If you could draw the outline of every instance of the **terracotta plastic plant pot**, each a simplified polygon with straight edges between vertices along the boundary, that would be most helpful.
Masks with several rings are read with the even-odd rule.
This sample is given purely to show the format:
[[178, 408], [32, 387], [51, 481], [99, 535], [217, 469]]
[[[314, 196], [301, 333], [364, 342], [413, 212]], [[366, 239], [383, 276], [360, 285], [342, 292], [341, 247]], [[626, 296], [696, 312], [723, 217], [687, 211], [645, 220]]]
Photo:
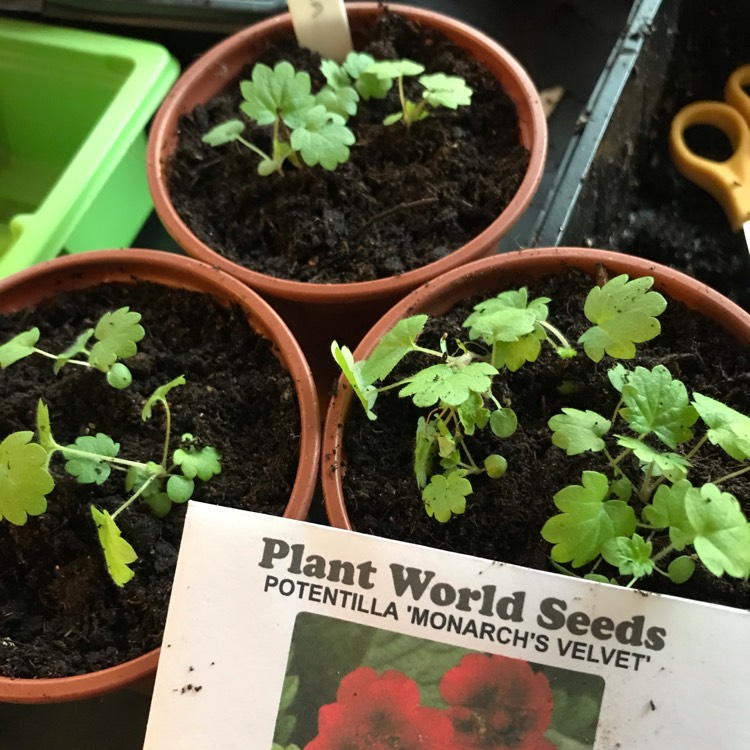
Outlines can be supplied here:
[[[146, 281], [208, 294], [225, 304], [236, 304], [246, 311], [248, 322], [257, 333], [273, 342], [275, 352], [294, 382], [300, 410], [300, 439], [297, 475], [283, 516], [296, 519], [306, 519], [316, 485], [320, 446], [319, 410], [316, 391], [310, 370], [298, 344], [276, 312], [255, 293], [233, 277], [193, 259], [158, 251], [134, 249], [93, 251], [84, 254], [64, 256], [32, 267], [0, 281], [0, 313], [7, 313], [34, 305], [63, 291], [82, 289], [101, 283]], [[157, 649], [137, 658], [113, 667], [83, 675], [46, 679], [12, 679], [0, 677], [0, 701], [19, 703], [42, 703], [70, 701], [98, 696], [126, 687], [146, 689], [155, 675], [159, 654]]]
[[[701, 282], [668, 267], [640, 258], [610, 251], [578, 248], [542, 248], [513, 252], [479, 260], [451, 271], [415, 290], [393, 307], [370, 329], [354, 352], [355, 361], [367, 358], [385, 333], [404, 317], [422, 313], [434, 316], [444, 314], [459, 302], [475, 295], [488, 294], [510, 282], [523, 283], [570, 268], [576, 268], [594, 277], [601, 264], [615, 274], [625, 273], [632, 277], [653, 276], [654, 288], [714, 321], [743, 344], [750, 344], [750, 314]], [[321, 478], [327, 515], [332, 526], [347, 529], [353, 528], [347, 512], [342, 485], [342, 467], [346, 462], [343, 446], [344, 431], [353, 400], [353, 392], [342, 375], [328, 407], [323, 433]]]
[[[238, 77], [243, 67], [252, 62], [275, 36], [292, 33], [291, 15], [284, 14], [261, 22], [237, 33], [215, 46], [188, 68], [174, 86], [158, 111], [149, 136], [147, 173], [156, 211], [168, 232], [188, 254], [231, 273], [268, 299], [287, 322], [305, 350], [315, 372], [321, 365], [328, 372], [328, 360], [318, 352], [321, 344], [333, 338], [354, 344], [380, 314], [411, 290], [450, 269], [495, 252], [499, 241], [522, 215], [537, 190], [543, 172], [547, 146], [547, 126], [539, 95], [527, 73], [507, 51], [489, 37], [467, 25], [435, 12], [401, 5], [388, 5], [390, 10], [438, 30], [485, 66], [498, 80], [516, 106], [520, 141], [528, 149], [530, 157], [527, 171], [517, 192], [506, 208], [487, 228], [465, 245], [439, 260], [402, 274], [371, 281], [335, 284], [308, 283], [278, 278], [248, 269], [225, 258], [195, 236], [177, 213], [171, 201], [166, 180], [170, 159], [177, 145], [179, 117], [212, 98]], [[376, 3], [350, 3], [347, 8], [353, 31], [371, 24], [383, 8]]]

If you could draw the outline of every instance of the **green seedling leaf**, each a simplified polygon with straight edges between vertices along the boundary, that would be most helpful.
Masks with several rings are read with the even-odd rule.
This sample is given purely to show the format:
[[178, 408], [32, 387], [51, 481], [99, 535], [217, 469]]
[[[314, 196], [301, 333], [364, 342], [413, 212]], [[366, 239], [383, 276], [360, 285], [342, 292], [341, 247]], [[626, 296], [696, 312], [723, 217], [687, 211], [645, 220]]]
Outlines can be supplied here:
[[509, 408], [501, 408], [492, 412], [490, 416], [490, 427], [493, 433], [500, 438], [507, 438], [512, 436], [516, 431], [518, 423], [516, 412]]
[[88, 342], [94, 333], [94, 328], [89, 328], [82, 332], [71, 345], [60, 354], [58, 356], [53, 368], [54, 373], [58, 374], [61, 369], [72, 359], [77, 355], [83, 353], [87, 353]]
[[417, 339], [421, 334], [428, 319], [428, 315], [415, 315], [401, 320], [383, 336], [368, 359], [362, 363], [362, 375], [365, 382], [370, 385], [376, 381], [385, 379], [404, 357], [414, 349]]
[[171, 510], [173, 503], [169, 496], [166, 492], [156, 492], [156, 493], [143, 498], [150, 508], [153, 515], [158, 518], [163, 518], [167, 516]]
[[553, 432], [552, 439], [553, 444], [565, 450], [568, 456], [572, 456], [588, 451], [598, 452], [604, 449], [605, 444], [602, 438], [609, 430], [611, 426], [611, 422], [595, 412], [588, 410], [584, 411], [572, 408], [563, 408], [562, 413], [553, 417], [548, 421], [548, 425]]
[[633, 492], [633, 486], [630, 480], [625, 477], [620, 477], [610, 481], [610, 493], [612, 498], [620, 500], [624, 502], [629, 502]]
[[108, 384], [114, 388], [121, 390], [127, 388], [132, 382], [132, 375], [129, 369], [123, 363], [115, 362], [107, 373], [106, 377]]
[[138, 559], [134, 549], [121, 535], [120, 531], [111, 515], [106, 510], [101, 511], [91, 505], [91, 514], [97, 528], [98, 537], [104, 552], [106, 565], [109, 573], [114, 582], [121, 587], [133, 578], [135, 572], [128, 566]]
[[183, 475], [189, 479], [197, 477], [203, 481], [207, 481], [221, 472], [221, 455], [216, 449], [210, 446], [206, 446], [200, 449], [191, 444], [193, 436], [187, 433], [182, 435], [181, 447], [175, 450], [173, 458], [174, 464], [181, 467]]
[[214, 147], [233, 142], [239, 140], [245, 128], [245, 123], [239, 119], [231, 119], [216, 126], [202, 136], [202, 142]]
[[360, 95], [352, 84], [352, 80], [344, 67], [333, 60], [324, 60], [321, 64], [321, 71], [329, 84], [316, 94], [316, 103], [325, 107], [327, 111], [335, 113], [346, 119], [356, 114]]
[[605, 541], [618, 536], [630, 536], [634, 533], [636, 520], [633, 508], [619, 500], [607, 500], [610, 490], [608, 478], [599, 472], [585, 471], [582, 476], [583, 485], [571, 485], [560, 490], [554, 497], [555, 505], [563, 512], [547, 520], [541, 531], [542, 538], [555, 545], [551, 551], [552, 559], [559, 563], [572, 562], [573, 567], [579, 567], [593, 560], [598, 556]]
[[97, 324], [94, 330], [94, 336], [97, 340], [89, 353], [89, 363], [95, 368], [105, 372], [119, 359], [125, 359], [136, 354], [137, 350], [137, 344], [145, 335], [145, 331], [139, 323], [141, 317], [140, 313], [130, 311], [129, 307], [124, 307], [112, 312], [108, 312], [104, 314]]
[[712, 444], [720, 446], [728, 455], [739, 461], [747, 460], [750, 456], [750, 418], [728, 406], [716, 400], [698, 393], [693, 393], [693, 403], [701, 418], [710, 428], [707, 433], [707, 437]]
[[398, 392], [401, 397], [411, 396], [415, 405], [421, 407], [429, 407], [441, 402], [450, 406], [457, 406], [469, 398], [470, 393], [484, 393], [490, 388], [492, 375], [497, 374], [497, 369], [485, 362], [473, 362], [456, 370], [447, 364], [440, 364], [425, 368], [412, 377], [411, 381]]
[[502, 456], [498, 454], [491, 454], [485, 458], [484, 465], [488, 475], [492, 478], [500, 478], [506, 473], [508, 466], [507, 460]]
[[276, 64], [273, 69], [262, 63], [258, 63], [254, 66], [251, 76], [252, 81], [242, 81], [240, 85], [241, 94], [245, 100], [240, 106], [241, 110], [260, 125], [271, 125], [280, 117], [286, 125], [294, 129], [304, 124], [309, 110], [315, 106], [315, 98], [311, 93], [311, 80], [309, 74], [302, 72], [297, 72], [289, 62], [283, 61]]
[[644, 519], [655, 529], [669, 529], [670, 541], [677, 551], [680, 551], [693, 542], [695, 532], [689, 520], [686, 510], [686, 494], [693, 489], [691, 484], [688, 480], [684, 479], [677, 482], [671, 487], [660, 485], [657, 489], [651, 504], [644, 507], [642, 514]]
[[423, 98], [433, 107], [442, 106], [455, 110], [459, 106], [470, 105], [473, 91], [466, 83], [463, 78], [455, 76], [448, 76], [441, 73], [420, 76], [419, 81], [424, 88]]
[[464, 434], [468, 436], [473, 435], [476, 429], [482, 429], [486, 426], [490, 419], [491, 414], [489, 409], [484, 406], [484, 401], [481, 395], [475, 393], [471, 393], [468, 399], [456, 407], [456, 409]]
[[652, 476], [664, 476], [672, 482], [678, 482], [686, 477], [690, 466], [689, 461], [682, 455], [672, 452], [659, 452], [640, 440], [626, 436], [617, 436], [618, 445], [624, 448], [632, 450], [643, 466], [651, 466]]
[[639, 366], [629, 373], [621, 391], [625, 407], [621, 409], [620, 413], [634, 431], [644, 436], [653, 433], [670, 448], [675, 449], [678, 444], [692, 439], [693, 433], [690, 428], [698, 418], [698, 413], [690, 403], [687, 390], [682, 382], [673, 378], [668, 369], [662, 365], [657, 365], [651, 370]]
[[588, 357], [599, 363], [605, 353], [615, 358], [629, 359], [635, 356], [635, 344], [650, 340], [659, 334], [661, 327], [656, 317], [666, 308], [666, 301], [661, 294], [650, 290], [654, 278], [646, 277], [630, 280], [623, 274], [612, 279], [603, 286], [593, 288], [587, 298], [584, 309], [587, 319], [596, 325], [586, 331], [579, 339]]
[[387, 60], [374, 62], [364, 71], [368, 74], [374, 75], [381, 80], [390, 80], [402, 77], [414, 76], [419, 75], [425, 71], [424, 66], [408, 59], [391, 61]]
[[633, 534], [630, 538], [622, 536], [615, 537], [604, 542], [601, 549], [601, 554], [605, 561], [618, 568], [620, 574], [631, 576], [635, 579], [641, 578], [652, 573], [654, 568], [654, 564], [651, 557], [653, 547], [651, 542], [645, 540], [638, 534]]
[[437, 474], [432, 476], [428, 485], [424, 488], [422, 495], [428, 515], [443, 523], [447, 522], [455, 514], [463, 514], [466, 506], [466, 498], [472, 491], [471, 484], [460, 471], [454, 471], [447, 475]]
[[366, 382], [362, 375], [362, 362], [354, 362], [353, 355], [347, 346], [341, 347], [334, 341], [331, 345], [331, 352], [349, 384], [358, 398], [370, 420], [375, 420], [377, 415], [371, 410], [377, 398], [378, 391], [370, 383]]
[[377, 75], [367, 71], [375, 61], [373, 57], [365, 53], [350, 52], [343, 63], [343, 67], [347, 74], [353, 79], [356, 90], [363, 99], [368, 100], [372, 98], [379, 99], [384, 99], [394, 83], [391, 78], [379, 79]]
[[630, 371], [621, 363], [617, 363], [607, 371], [607, 375], [612, 385], [617, 391], [621, 393], [623, 388], [627, 381]]
[[31, 442], [34, 436], [32, 431], [19, 431], [9, 435], [0, 442], [0, 520], [5, 519], [15, 525], [25, 525], [28, 516], [37, 516], [45, 512], [47, 508], [46, 495], [50, 493], [54, 487], [54, 482], [47, 468], [49, 453], [41, 445]]
[[433, 457], [437, 450], [437, 431], [432, 421], [426, 422], [425, 417], [420, 417], [417, 425], [414, 459], [414, 470], [418, 487], [422, 490], [426, 485], [429, 477], [432, 473], [432, 467]]
[[0, 347], [0, 368], [4, 369], [18, 361], [34, 353], [36, 344], [40, 336], [40, 332], [38, 328], [34, 327], [15, 336]]
[[185, 377], [181, 375], [174, 379], [168, 383], [158, 387], [155, 390], [147, 400], [141, 412], [141, 417], [143, 421], [149, 420], [152, 416], [152, 412], [153, 408], [156, 403], [166, 403], [168, 393], [175, 388], [186, 384]]
[[308, 110], [303, 123], [294, 129], [291, 134], [291, 147], [300, 153], [305, 163], [309, 166], [321, 165], [324, 169], [333, 170], [339, 165], [348, 161], [350, 154], [349, 148], [355, 141], [355, 137], [352, 131], [346, 126], [344, 118], [334, 113], [328, 112], [323, 105], [317, 105]]
[[669, 565], [667, 571], [667, 575], [674, 584], [681, 584], [687, 582], [692, 576], [695, 570], [696, 564], [694, 560], [688, 556], [681, 556], [674, 559]]
[[750, 574], [750, 525], [744, 515], [736, 498], [729, 493], [723, 492], [715, 485], [708, 483], [699, 489], [694, 487], [687, 492], [685, 500], [685, 510], [689, 521], [695, 532], [693, 545], [701, 561], [712, 574], [721, 577], [724, 573], [737, 578], [747, 578]]
[[[74, 443], [62, 449], [63, 456], [67, 459], [64, 469], [81, 484], [103, 484], [110, 475], [111, 471], [111, 464], [105, 459], [115, 457], [119, 454], [120, 445], [112, 440], [107, 434], [98, 433], [94, 436], [79, 436]], [[88, 455], [82, 455], [70, 451], [79, 451]]]
[[49, 456], [60, 447], [54, 439], [52, 434], [48, 408], [44, 402], [40, 399], [37, 405], [37, 430], [39, 437], [39, 443], [47, 453], [49, 462]]
[[166, 487], [166, 492], [170, 500], [175, 503], [184, 503], [192, 496], [195, 488], [195, 484], [193, 480], [184, 476], [178, 475], [169, 476]]
[[617, 581], [601, 574], [593, 573], [589, 573], [582, 576], [586, 580], [601, 583], [617, 585]]

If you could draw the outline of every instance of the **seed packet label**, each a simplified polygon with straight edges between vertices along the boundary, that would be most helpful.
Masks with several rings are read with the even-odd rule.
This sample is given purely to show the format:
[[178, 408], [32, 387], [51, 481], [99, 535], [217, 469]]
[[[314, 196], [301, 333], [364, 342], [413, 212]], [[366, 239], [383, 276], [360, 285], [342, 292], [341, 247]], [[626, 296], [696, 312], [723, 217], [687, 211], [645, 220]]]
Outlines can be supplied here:
[[750, 612], [641, 592], [312, 524], [191, 502], [188, 509], [145, 740], [145, 750], [248, 750], [390, 747], [426, 750], [537, 748], [544, 750], [704, 748], [731, 750], [750, 747], [750, 679]]
[[343, 0], [288, 0], [288, 6], [297, 40], [300, 45], [319, 53], [323, 57], [342, 62], [353, 48], [347, 13]]

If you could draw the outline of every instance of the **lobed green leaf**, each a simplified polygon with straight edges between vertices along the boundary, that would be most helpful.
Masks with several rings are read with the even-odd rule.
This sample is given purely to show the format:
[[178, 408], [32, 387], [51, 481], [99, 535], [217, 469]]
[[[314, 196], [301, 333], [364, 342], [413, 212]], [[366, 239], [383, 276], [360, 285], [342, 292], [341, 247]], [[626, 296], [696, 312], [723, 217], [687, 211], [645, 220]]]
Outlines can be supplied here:
[[332, 170], [349, 159], [350, 152], [348, 147], [355, 142], [355, 137], [352, 131], [346, 126], [344, 118], [334, 113], [328, 112], [324, 106], [316, 105], [307, 111], [304, 121], [291, 132], [291, 146], [300, 153], [304, 162], [309, 166], [321, 165], [324, 169]]
[[750, 524], [744, 515], [736, 498], [729, 493], [723, 492], [715, 485], [708, 483], [699, 488], [691, 488], [687, 493], [685, 499], [685, 509], [688, 520], [695, 532], [693, 544], [699, 558], [709, 571], [716, 576], [722, 576], [725, 572], [732, 577], [743, 578], [750, 576]]
[[463, 476], [462, 471], [453, 471], [446, 476], [442, 474], [437, 474], [432, 476], [428, 485], [424, 488], [422, 495], [428, 515], [443, 523], [449, 521], [453, 514], [464, 514], [466, 505], [466, 498], [472, 491], [471, 483]]
[[629, 359], [635, 356], [635, 344], [651, 340], [660, 333], [661, 327], [656, 317], [666, 308], [666, 300], [659, 292], [649, 291], [653, 283], [653, 278], [647, 277], [629, 280], [627, 275], [623, 274], [612, 279], [601, 287], [595, 287], [590, 291], [583, 309], [587, 319], [596, 325], [583, 333], [579, 339], [587, 355], [595, 362], [599, 362], [605, 353], [615, 358]]
[[134, 549], [122, 536], [117, 524], [107, 510], [101, 511], [91, 505], [91, 514], [97, 528], [98, 537], [104, 553], [106, 565], [109, 573], [114, 582], [121, 587], [133, 578], [135, 572], [128, 566], [138, 559]]
[[554, 497], [555, 505], [563, 512], [548, 519], [541, 531], [542, 538], [554, 545], [551, 553], [552, 559], [559, 563], [572, 562], [573, 567], [579, 567], [595, 559], [600, 553], [603, 544], [609, 539], [619, 536], [629, 537], [634, 533], [636, 520], [633, 508], [619, 500], [608, 500], [610, 489], [608, 477], [598, 472], [585, 471], [582, 476], [582, 485], [571, 485], [560, 490]]
[[0, 520], [5, 519], [15, 525], [25, 525], [28, 516], [37, 516], [45, 512], [47, 508], [46, 495], [50, 493], [54, 487], [54, 482], [47, 468], [49, 453], [39, 444], [32, 442], [33, 431], [19, 431], [9, 435], [0, 442]]
[[402, 319], [383, 336], [369, 357], [362, 364], [362, 377], [367, 384], [371, 384], [376, 381], [385, 379], [406, 355], [414, 350], [417, 339], [421, 334], [428, 319], [427, 315], [421, 314]]
[[373, 62], [364, 72], [371, 75], [375, 75], [379, 80], [391, 80], [407, 76], [414, 76], [419, 75], [425, 71], [424, 66], [414, 61], [407, 59], [401, 60], [384, 60]]
[[245, 101], [240, 106], [241, 110], [260, 125], [271, 125], [280, 117], [286, 125], [294, 129], [304, 124], [309, 110], [315, 106], [315, 98], [311, 92], [311, 80], [309, 74], [296, 71], [288, 61], [281, 61], [272, 68], [262, 63], [258, 63], [254, 66], [250, 81], [241, 81], [240, 86], [241, 93]]
[[641, 440], [627, 436], [617, 436], [617, 441], [620, 446], [633, 451], [634, 455], [638, 458], [642, 466], [651, 466], [651, 472], [653, 476], [664, 476], [672, 482], [678, 482], [686, 477], [690, 467], [690, 463], [686, 457], [673, 452], [659, 452], [645, 443]]
[[639, 366], [628, 374], [621, 391], [624, 407], [619, 412], [633, 430], [643, 436], [653, 433], [665, 444], [673, 449], [679, 444], [692, 439], [693, 433], [690, 428], [698, 418], [697, 410], [691, 405], [685, 385], [680, 381], [673, 378], [669, 370], [662, 365], [657, 365], [651, 370]]
[[137, 353], [137, 343], [145, 337], [145, 331], [139, 323], [142, 317], [139, 313], [130, 311], [129, 307], [124, 307], [112, 312], [105, 313], [94, 328], [94, 337], [98, 340], [91, 349], [89, 356], [89, 362], [91, 366], [105, 372], [119, 359], [125, 359], [131, 357]]
[[415, 374], [408, 383], [398, 392], [401, 397], [412, 396], [413, 403], [420, 407], [429, 407], [441, 402], [450, 406], [458, 406], [468, 399], [471, 393], [484, 393], [490, 388], [492, 375], [498, 374], [496, 368], [485, 362], [471, 362], [469, 365], [456, 369], [446, 364], [433, 365]]
[[651, 558], [653, 547], [652, 543], [643, 539], [639, 534], [635, 533], [630, 537], [620, 536], [609, 539], [602, 545], [601, 554], [604, 560], [618, 569], [621, 575], [628, 575], [636, 579], [652, 574], [655, 566]]
[[712, 444], [720, 446], [726, 453], [736, 460], [743, 461], [750, 458], [750, 418], [730, 407], [714, 399], [698, 393], [693, 393], [693, 403], [702, 420], [709, 426], [707, 437]]
[[356, 90], [363, 99], [368, 100], [372, 98], [384, 99], [393, 84], [392, 78], [379, 79], [376, 74], [368, 71], [375, 61], [373, 57], [365, 53], [350, 52], [343, 63], [343, 67], [347, 74], [353, 79]]
[[548, 421], [548, 425], [553, 432], [552, 441], [554, 445], [565, 450], [568, 456], [572, 456], [588, 451], [598, 452], [604, 449], [605, 444], [602, 438], [611, 429], [611, 422], [597, 413], [590, 410], [583, 411], [578, 409], [564, 407], [561, 414], [555, 415]]
[[[64, 469], [81, 484], [103, 484], [110, 475], [111, 471], [111, 464], [105, 459], [115, 457], [119, 454], [120, 445], [112, 440], [109, 436], [103, 433], [78, 437], [73, 444], [62, 449], [63, 456], [67, 459]], [[69, 452], [73, 449], [84, 452], [89, 455], [83, 456]]]
[[450, 76], [441, 73], [420, 76], [419, 81], [424, 88], [423, 98], [433, 107], [442, 106], [452, 109], [462, 106], [470, 105], [473, 92], [462, 77]]
[[174, 464], [181, 467], [183, 475], [189, 479], [197, 477], [203, 481], [208, 481], [214, 476], [221, 472], [221, 455], [214, 447], [208, 446], [199, 449], [191, 443], [192, 435], [186, 433], [182, 435], [181, 446], [175, 450], [173, 457]]

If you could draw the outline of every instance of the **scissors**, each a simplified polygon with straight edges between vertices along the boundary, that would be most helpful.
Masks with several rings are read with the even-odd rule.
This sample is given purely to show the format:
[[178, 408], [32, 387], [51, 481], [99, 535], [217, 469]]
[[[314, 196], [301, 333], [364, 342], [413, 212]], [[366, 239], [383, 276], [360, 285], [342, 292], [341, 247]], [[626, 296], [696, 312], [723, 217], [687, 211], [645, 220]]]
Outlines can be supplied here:
[[[669, 141], [671, 156], [678, 170], [687, 178], [708, 192], [722, 206], [734, 233], [744, 229], [745, 240], [750, 251], [750, 97], [744, 87], [750, 88], [750, 65], [744, 65], [732, 72], [727, 81], [724, 94], [725, 101], [701, 101], [690, 104], [679, 111], [672, 121]], [[690, 149], [684, 139], [685, 130], [694, 125], [710, 125], [722, 131], [728, 137], [733, 149], [732, 155], [723, 162], [701, 156]]]

